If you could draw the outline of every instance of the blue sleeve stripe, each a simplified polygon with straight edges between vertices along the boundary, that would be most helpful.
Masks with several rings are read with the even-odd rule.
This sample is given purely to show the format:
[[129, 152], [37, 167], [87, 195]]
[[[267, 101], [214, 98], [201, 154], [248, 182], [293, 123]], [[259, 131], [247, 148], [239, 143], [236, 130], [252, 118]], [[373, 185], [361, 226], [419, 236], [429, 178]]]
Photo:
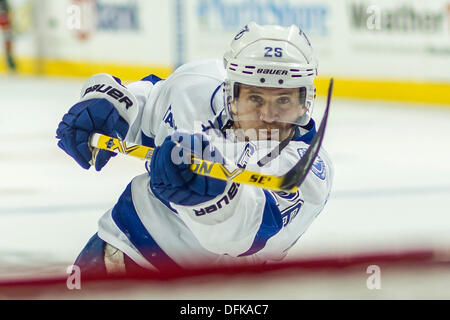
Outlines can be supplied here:
[[[152, 186], [150, 185], [151, 190], [154, 196], [160, 201], [169, 209], [176, 214], [178, 214], [178, 212], [172, 207], [171, 207], [170, 203], [159, 196], [157, 192], [154, 191]], [[146, 166], [148, 172], [150, 173], [148, 166]]]
[[215, 96], [219, 90], [222, 86], [224, 84], [222, 84], [218, 86], [213, 93], [211, 97], [210, 104], [211, 109], [212, 109], [214, 115], [216, 115], [216, 111], [214, 110], [213, 103]]
[[149, 137], [142, 132], [141, 133], [141, 137], [142, 143], [143, 145], [148, 147], [155, 148], [155, 142], [154, 138]]
[[129, 240], [148, 261], [160, 271], [175, 270], [182, 268], [166, 254], [159, 246], [146, 229], [139, 218], [136, 211], [132, 200], [131, 183], [130, 183], [125, 190], [112, 210], [112, 218], [121, 231], [126, 235]]
[[272, 195], [268, 191], [264, 190], [266, 201], [264, 209], [262, 222], [253, 242], [253, 243], [249, 250], [238, 256], [244, 256], [251, 255], [257, 252], [262, 249], [266, 245], [267, 241], [281, 230], [283, 224], [282, 221], [281, 214]]
[[153, 74], [152, 74], [140, 80], [143, 81], [148, 81], [152, 83], [153, 84], [155, 84], [160, 81], [162, 80], [164, 80], [159, 77]]

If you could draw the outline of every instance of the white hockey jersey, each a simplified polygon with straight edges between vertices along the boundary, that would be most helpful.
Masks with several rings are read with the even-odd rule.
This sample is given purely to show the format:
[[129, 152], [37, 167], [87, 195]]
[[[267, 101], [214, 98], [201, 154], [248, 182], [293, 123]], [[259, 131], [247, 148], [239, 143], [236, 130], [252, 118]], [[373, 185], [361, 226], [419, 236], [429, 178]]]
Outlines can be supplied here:
[[[105, 213], [99, 222], [98, 234], [101, 239], [122, 251], [142, 267], [154, 270], [172, 266], [189, 268], [211, 264], [225, 264], [257, 262], [282, 259], [306, 230], [323, 208], [329, 196], [333, 177], [332, 163], [323, 148], [298, 193], [292, 194], [272, 192], [251, 186], [228, 183], [224, 193], [212, 200], [192, 207], [178, 205], [161, 200], [153, 194], [150, 185], [150, 175], [146, 173], [134, 178], [113, 208]], [[127, 89], [134, 95], [135, 111], [126, 141], [154, 147], [159, 145], [176, 130], [195, 132], [220, 132], [227, 120], [224, 110], [224, 98], [223, 85], [226, 74], [221, 60], [206, 60], [186, 64], [177, 69], [171, 76], [164, 80], [151, 76], [127, 85]], [[273, 149], [272, 143], [258, 144], [253, 145], [259, 152], [248, 153], [248, 143], [223, 144], [218, 147], [227, 157], [230, 153], [225, 149], [233, 145], [234, 154], [228, 157], [237, 164], [246, 155], [244, 163], [249, 170], [278, 175], [285, 174], [300, 159], [315, 133], [314, 120], [306, 126], [299, 128], [298, 133], [277, 158], [262, 168], [256, 165], [257, 160]]]

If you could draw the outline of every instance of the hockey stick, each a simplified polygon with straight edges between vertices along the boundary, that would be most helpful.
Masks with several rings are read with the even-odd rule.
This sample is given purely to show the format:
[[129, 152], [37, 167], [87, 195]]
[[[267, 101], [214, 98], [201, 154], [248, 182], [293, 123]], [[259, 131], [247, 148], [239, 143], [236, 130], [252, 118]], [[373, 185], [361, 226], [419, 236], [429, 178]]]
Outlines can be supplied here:
[[[265, 189], [276, 191], [282, 191], [291, 193], [296, 192], [305, 179], [319, 152], [324, 137], [328, 116], [333, 86], [333, 79], [331, 79], [329, 84], [327, 102], [321, 124], [310, 145], [306, 152], [303, 156], [292, 169], [282, 176], [269, 175], [240, 168], [236, 168], [228, 169], [226, 163], [225, 165], [208, 161], [193, 157], [193, 162], [190, 167], [194, 173], [211, 177], [222, 180], [256, 186]], [[96, 133], [91, 136], [90, 143], [92, 147], [132, 156], [145, 160], [150, 160], [153, 154], [154, 148], [141, 145], [129, 144], [122, 140], [101, 134]]]

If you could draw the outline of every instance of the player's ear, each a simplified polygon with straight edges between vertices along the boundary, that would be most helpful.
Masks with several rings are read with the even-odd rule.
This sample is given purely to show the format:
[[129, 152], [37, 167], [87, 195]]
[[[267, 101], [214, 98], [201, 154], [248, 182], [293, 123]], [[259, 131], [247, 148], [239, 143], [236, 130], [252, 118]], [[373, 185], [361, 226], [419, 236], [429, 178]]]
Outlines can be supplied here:
[[301, 109], [301, 113], [302, 115], [306, 113], [308, 110], [306, 106], [304, 105], [306, 104], [302, 104]]
[[233, 99], [232, 101], [231, 97], [228, 97], [228, 104], [232, 114], [234, 115], [238, 115], [237, 114], [236, 99]]
[[232, 114], [235, 115], [237, 115], [237, 107], [235, 101], [233, 100], [230, 104]]

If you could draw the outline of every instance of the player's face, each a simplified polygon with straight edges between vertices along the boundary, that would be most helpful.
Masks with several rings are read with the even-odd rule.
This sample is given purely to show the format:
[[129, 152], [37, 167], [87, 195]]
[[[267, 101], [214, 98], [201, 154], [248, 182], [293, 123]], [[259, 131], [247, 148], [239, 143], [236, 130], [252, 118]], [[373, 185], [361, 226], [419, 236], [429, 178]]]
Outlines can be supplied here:
[[235, 128], [239, 128], [246, 132], [256, 132], [256, 139], [276, 139], [283, 140], [288, 137], [294, 122], [307, 111], [305, 106], [300, 104], [299, 99], [299, 88], [272, 88], [249, 86], [240, 84], [240, 89], [239, 98], [230, 105], [236, 121]]

